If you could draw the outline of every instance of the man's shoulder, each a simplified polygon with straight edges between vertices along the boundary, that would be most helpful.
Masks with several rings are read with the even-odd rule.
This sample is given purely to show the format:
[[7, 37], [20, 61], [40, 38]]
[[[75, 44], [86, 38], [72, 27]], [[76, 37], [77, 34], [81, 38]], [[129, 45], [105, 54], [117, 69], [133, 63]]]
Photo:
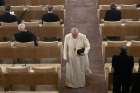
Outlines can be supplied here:
[[45, 14], [41, 17], [44, 18], [48, 17], [48, 14]]
[[120, 13], [122, 11], [118, 10], [107, 10], [107, 13]]
[[20, 32], [16, 32], [15, 35], [21, 34], [20, 33]]
[[71, 33], [69, 33], [65, 35], [65, 38], [67, 38], [71, 36]]
[[113, 58], [118, 58], [120, 56], [118, 55], [113, 55]]
[[127, 56], [131, 59], [135, 58], [132, 56], [131, 56]]
[[86, 35], [82, 33], [79, 33], [79, 36], [82, 38], [86, 38]]
[[21, 32], [18, 32], [14, 33], [18, 35], [19, 34], [33, 34], [33, 33], [29, 31], [25, 32], [19, 31]]
[[114, 12], [112, 10], [107, 10], [106, 13]]

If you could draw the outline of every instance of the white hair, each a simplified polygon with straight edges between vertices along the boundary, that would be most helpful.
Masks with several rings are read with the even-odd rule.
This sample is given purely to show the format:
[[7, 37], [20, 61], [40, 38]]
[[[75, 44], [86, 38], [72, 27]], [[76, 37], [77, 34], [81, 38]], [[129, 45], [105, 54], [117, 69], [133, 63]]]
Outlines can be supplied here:
[[19, 31], [24, 30], [26, 26], [24, 25], [26, 24], [22, 23], [18, 25], [18, 29]]
[[71, 33], [78, 33], [79, 31], [80, 30], [76, 27], [74, 27], [71, 29]]

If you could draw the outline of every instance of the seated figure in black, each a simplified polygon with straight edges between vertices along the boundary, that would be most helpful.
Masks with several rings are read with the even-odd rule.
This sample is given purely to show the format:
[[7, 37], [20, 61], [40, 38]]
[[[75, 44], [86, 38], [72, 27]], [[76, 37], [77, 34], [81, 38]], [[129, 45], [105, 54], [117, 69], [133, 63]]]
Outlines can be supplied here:
[[5, 4], [5, 0], [0, 0], [0, 6], [4, 6]]
[[136, 8], [139, 9], [140, 9], [140, 3], [138, 4], [136, 4]]
[[49, 4], [47, 13], [42, 16], [42, 24], [43, 22], [43, 21], [48, 22], [55, 22], [60, 21], [60, 19], [58, 15], [54, 13], [53, 8], [54, 7], [50, 5]]
[[18, 18], [13, 14], [15, 13], [10, 10], [10, 6], [7, 6], [5, 9], [5, 10], [4, 14], [0, 16], [0, 21], [3, 22], [9, 23], [13, 22], [17, 22], [18, 20]]
[[119, 10], [117, 10], [117, 8], [115, 4], [113, 4], [110, 6], [110, 10], [107, 10], [105, 14], [104, 20], [107, 21], [120, 21], [121, 19], [121, 11]]
[[19, 42], [24, 42], [22, 43], [27, 42], [29, 42], [34, 41], [34, 45], [37, 46], [38, 45], [36, 36], [31, 32], [29, 30], [28, 32], [24, 23], [22, 23], [18, 25], [18, 28], [19, 32], [15, 33], [15, 40]]
[[118, 55], [114, 55], [112, 59], [113, 76], [113, 93], [129, 93], [130, 91], [131, 77], [133, 69], [134, 63], [134, 58], [132, 56], [128, 56], [127, 52], [127, 48], [128, 47], [124, 46], [122, 47], [121, 48], [121, 53]]

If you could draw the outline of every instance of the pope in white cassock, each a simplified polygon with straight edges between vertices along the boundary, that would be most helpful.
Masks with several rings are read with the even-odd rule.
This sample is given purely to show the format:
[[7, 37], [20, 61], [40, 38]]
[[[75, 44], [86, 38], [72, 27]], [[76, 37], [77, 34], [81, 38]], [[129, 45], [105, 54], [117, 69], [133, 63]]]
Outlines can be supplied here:
[[[65, 36], [64, 45], [64, 59], [66, 62], [66, 82], [65, 82], [68, 87], [77, 88], [84, 87], [86, 83], [86, 82], [85, 78], [86, 74], [90, 74], [92, 73], [89, 66], [88, 51], [89, 53], [90, 47], [89, 40], [85, 37], [87, 36], [79, 32], [78, 28], [75, 28], [75, 27], [71, 29], [71, 33], [70, 33]], [[80, 54], [82, 55], [78, 55], [77, 53], [77, 50], [82, 49], [83, 47], [84, 49], [83, 53]]]

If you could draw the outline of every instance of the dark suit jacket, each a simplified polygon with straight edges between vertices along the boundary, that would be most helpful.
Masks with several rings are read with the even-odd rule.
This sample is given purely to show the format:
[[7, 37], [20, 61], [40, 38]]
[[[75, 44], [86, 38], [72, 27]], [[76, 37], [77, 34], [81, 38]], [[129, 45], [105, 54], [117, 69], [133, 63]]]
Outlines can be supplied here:
[[5, 0], [0, 0], [0, 6], [6, 5], [5, 4]]
[[[133, 79], [133, 83], [132, 83], [132, 90], [131, 90], [131, 93], [140, 93], [140, 73], [136, 73], [134, 74], [133, 78], [135, 78]], [[135, 79], [135, 80], [134, 80]]]
[[114, 10], [107, 10], [104, 18], [105, 21], [120, 21], [121, 17], [121, 11], [113, 9]]
[[16, 22], [18, 20], [16, 16], [14, 15], [9, 14], [11, 13], [5, 12], [5, 14], [1, 16], [0, 17], [0, 21], [9, 23], [14, 22]]
[[48, 22], [53, 22], [60, 21], [60, 19], [56, 14], [52, 13], [48, 13], [44, 15], [43, 15], [42, 19], [42, 23], [43, 21]]
[[114, 69], [113, 75], [115, 75], [119, 76], [123, 78], [127, 78], [128, 77], [132, 74], [134, 63], [134, 58], [132, 56], [124, 55], [119, 55], [117, 56], [116, 54], [114, 57], [113, 55], [112, 63], [113, 71]]
[[19, 42], [29, 42], [34, 41], [34, 45], [37, 46], [37, 44], [38, 46], [36, 37], [32, 32], [26, 31], [28, 32], [21, 32], [23, 31], [15, 33], [15, 40]]

